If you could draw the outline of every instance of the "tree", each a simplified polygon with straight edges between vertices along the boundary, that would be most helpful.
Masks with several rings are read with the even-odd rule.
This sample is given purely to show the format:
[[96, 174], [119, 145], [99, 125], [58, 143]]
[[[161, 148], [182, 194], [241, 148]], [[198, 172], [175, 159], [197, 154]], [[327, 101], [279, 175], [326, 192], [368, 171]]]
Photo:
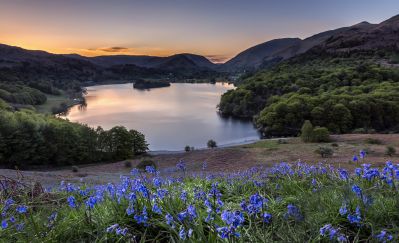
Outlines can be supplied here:
[[209, 148], [213, 148], [217, 147], [217, 145], [216, 141], [215, 141], [211, 139], [211, 141], [210, 139], [207, 143], [207, 147]]
[[189, 152], [191, 149], [192, 148], [188, 145], [186, 145], [184, 150], [186, 151], [184, 152]]
[[301, 137], [302, 141], [307, 142], [312, 142], [313, 138], [313, 127], [312, 123], [308, 120], [306, 120], [303, 125], [301, 129]]
[[327, 128], [323, 127], [317, 127], [313, 129], [312, 136], [312, 141], [315, 142], [329, 142], [330, 140], [329, 132]]
[[133, 130], [129, 130], [130, 135], [131, 133], [131, 138], [133, 142], [133, 150], [134, 154], [140, 154], [145, 153], [148, 149], [148, 145], [145, 139], [145, 135], [137, 131], [132, 129]]

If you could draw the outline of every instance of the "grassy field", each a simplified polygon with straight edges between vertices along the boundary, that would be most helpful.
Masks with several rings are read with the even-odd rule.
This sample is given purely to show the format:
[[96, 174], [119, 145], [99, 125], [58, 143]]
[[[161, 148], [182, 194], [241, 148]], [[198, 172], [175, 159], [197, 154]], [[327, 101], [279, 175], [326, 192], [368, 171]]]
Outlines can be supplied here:
[[35, 106], [36, 110], [41, 113], [50, 114], [52, 114], [52, 108], [57, 107], [59, 107], [61, 103], [64, 103], [68, 105], [68, 106], [73, 105], [73, 100], [72, 100], [65, 94], [57, 95], [59, 96], [53, 95], [48, 95], [47, 93], [47, 100], [44, 104]]
[[0, 197], [2, 215], [0, 238], [2, 242], [392, 242], [397, 242], [399, 233], [399, 195], [397, 190], [399, 167], [391, 163], [386, 163], [383, 169], [374, 168], [367, 164], [350, 171], [335, 168], [328, 164], [280, 163], [268, 168], [256, 167], [233, 173], [214, 173], [207, 171], [207, 164], [202, 164], [202, 170], [193, 175], [184, 162], [179, 162], [175, 167], [175, 175], [171, 176], [158, 171], [153, 167], [147, 167], [145, 171], [131, 170], [130, 175], [122, 176], [117, 183], [105, 183], [101, 185], [74, 184], [64, 183], [45, 191], [16, 184], [11, 188], [7, 188], [1, 192]]

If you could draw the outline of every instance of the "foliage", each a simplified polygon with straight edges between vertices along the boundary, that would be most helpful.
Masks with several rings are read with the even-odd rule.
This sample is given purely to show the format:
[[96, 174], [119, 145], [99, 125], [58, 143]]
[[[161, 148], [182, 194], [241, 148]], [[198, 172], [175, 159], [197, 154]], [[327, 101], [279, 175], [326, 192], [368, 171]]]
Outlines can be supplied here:
[[210, 148], [216, 148], [217, 146], [217, 145], [216, 141], [215, 141], [211, 139], [211, 141], [210, 139], [207, 143], [207, 147]]
[[392, 146], [387, 146], [386, 149], [385, 154], [389, 156], [394, 156], [392, 155], [396, 154], [396, 149]]
[[47, 99], [45, 94], [40, 91], [39, 90], [22, 85], [13, 85], [4, 83], [0, 83], [0, 99], [2, 99], [10, 103], [24, 104], [37, 105], [42, 104], [47, 101], [45, 100]]
[[323, 158], [331, 157], [332, 156], [334, 151], [333, 150], [333, 149], [329, 147], [321, 146], [322, 147], [318, 147], [315, 151], [317, 154], [321, 155], [322, 159]]
[[140, 161], [136, 167], [136, 168], [141, 170], [144, 171], [148, 166], [152, 167], [156, 169], [157, 168], [156, 164], [153, 160], [147, 159], [143, 159], [145, 160]]
[[42, 196], [32, 197], [29, 193], [22, 190], [17, 194], [1, 193], [0, 209], [3, 213], [0, 234], [0, 238], [6, 242], [196, 242], [357, 242], [396, 242], [399, 238], [399, 228], [397, 224], [399, 217], [399, 197], [395, 175], [398, 171], [398, 166], [388, 162], [383, 169], [374, 168], [366, 164], [356, 169], [354, 175], [343, 169], [335, 169], [330, 165], [313, 165], [301, 163], [292, 164], [281, 163], [267, 169], [258, 167], [237, 173], [209, 174], [204, 171], [203, 176], [182, 174], [180, 178], [167, 177], [152, 169], [143, 174], [134, 169], [131, 176], [123, 176], [120, 183], [111, 183], [103, 185], [78, 185], [63, 183], [44, 195], [52, 200], [47, 200]]
[[306, 120], [303, 125], [301, 129], [301, 137], [302, 141], [307, 142], [312, 142], [313, 138], [313, 126], [309, 120]]
[[77, 166], [72, 166], [72, 172], [77, 173], [79, 171], [79, 167]]
[[0, 166], [5, 167], [15, 167], [13, 166], [27, 167], [33, 165], [66, 165], [88, 163], [104, 160], [122, 160], [147, 150], [147, 145], [144, 135], [134, 130], [127, 131], [125, 127], [115, 127], [108, 131], [104, 131], [101, 127], [94, 129], [85, 125], [70, 122], [63, 119], [36, 113], [28, 110], [14, 111], [2, 109], [0, 112]]
[[329, 142], [330, 140], [329, 132], [327, 128], [323, 127], [316, 127], [313, 129], [312, 136], [312, 141], [315, 142]]
[[191, 149], [192, 148], [188, 145], [186, 145], [184, 149], [186, 151], [184, 152], [189, 152]]
[[365, 138], [365, 143], [372, 144], [381, 145], [383, 143], [380, 139], [374, 138], [367, 138], [366, 140]]
[[399, 91], [399, 70], [379, 65], [374, 57], [369, 54], [353, 53], [346, 56], [341, 56], [330, 54], [315, 54], [309, 53], [283, 62], [273, 67], [262, 70], [247, 79], [239, 85], [237, 89], [227, 92], [222, 96], [219, 106], [220, 111], [224, 114], [240, 117], [255, 117], [256, 124], [265, 136], [296, 136], [305, 120], [310, 120], [313, 125], [327, 127], [332, 133], [346, 133], [358, 128], [363, 128], [367, 130], [373, 129], [379, 131], [391, 130], [396, 131], [399, 120], [399, 99], [396, 95]]

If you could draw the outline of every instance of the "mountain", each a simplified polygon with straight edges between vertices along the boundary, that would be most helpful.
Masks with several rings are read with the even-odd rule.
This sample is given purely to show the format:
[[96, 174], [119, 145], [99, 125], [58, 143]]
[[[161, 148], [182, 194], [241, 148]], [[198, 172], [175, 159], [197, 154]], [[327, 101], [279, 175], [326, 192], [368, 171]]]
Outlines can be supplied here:
[[389, 19], [378, 24], [370, 24], [366, 22], [363, 22], [346, 29], [332, 36], [323, 43], [322, 42], [317, 48], [327, 52], [339, 52], [360, 51], [364, 51], [382, 49], [399, 49], [399, 14]]
[[222, 69], [228, 71], [248, 69], [255, 69], [259, 67], [263, 63], [265, 59], [270, 58], [275, 56], [275, 54], [291, 46], [298, 44], [298, 43], [302, 41], [298, 38], [285, 38], [281, 39], [275, 39], [252, 47], [240, 53], [222, 65]]

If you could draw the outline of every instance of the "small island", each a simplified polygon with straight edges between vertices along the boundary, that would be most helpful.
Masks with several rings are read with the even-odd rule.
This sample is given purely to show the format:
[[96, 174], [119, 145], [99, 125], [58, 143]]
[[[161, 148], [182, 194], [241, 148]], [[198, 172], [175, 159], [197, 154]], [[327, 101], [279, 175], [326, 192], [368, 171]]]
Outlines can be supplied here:
[[171, 85], [170, 83], [166, 81], [152, 80], [138, 80], [133, 84], [133, 88], [138, 89], [146, 89], [157, 88], [168, 87]]

